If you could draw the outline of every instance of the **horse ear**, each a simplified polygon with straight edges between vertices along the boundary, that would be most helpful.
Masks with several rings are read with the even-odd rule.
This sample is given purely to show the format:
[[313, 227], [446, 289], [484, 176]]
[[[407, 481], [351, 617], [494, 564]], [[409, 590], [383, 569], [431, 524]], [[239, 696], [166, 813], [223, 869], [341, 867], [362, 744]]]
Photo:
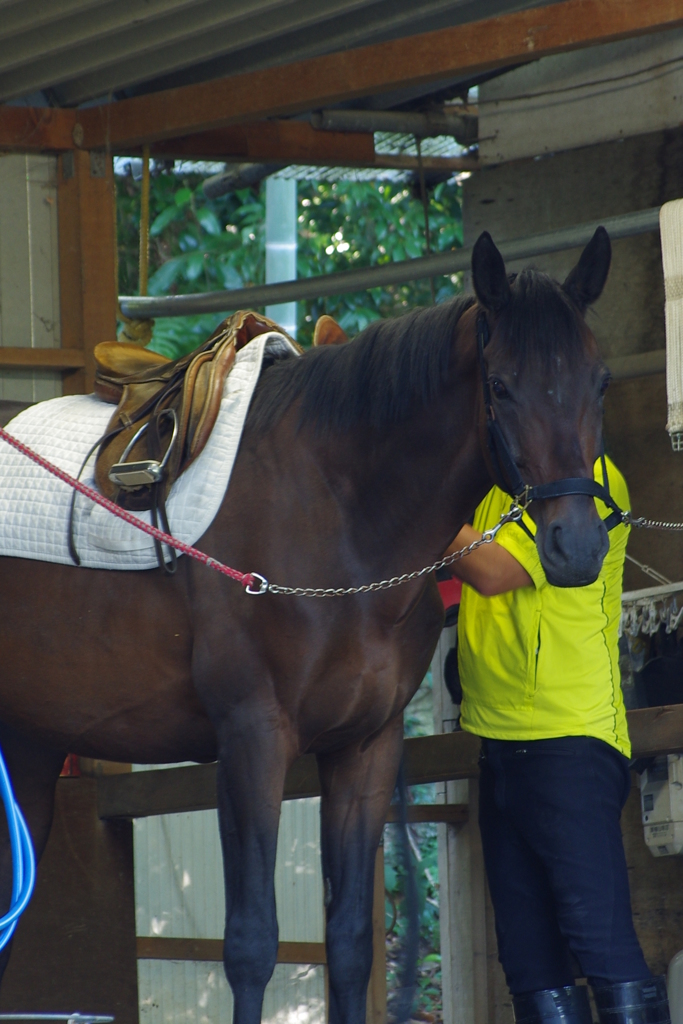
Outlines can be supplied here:
[[583, 251], [578, 263], [570, 273], [561, 287], [565, 291], [582, 313], [599, 298], [603, 290], [609, 271], [611, 260], [611, 245], [608, 233], [604, 227], [600, 226], [596, 230], [592, 238]]
[[349, 340], [347, 335], [335, 320], [330, 315], [322, 315], [317, 321], [314, 331], [313, 346], [337, 345], [346, 343]]
[[472, 268], [473, 284], [476, 296], [482, 306], [491, 312], [497, 313], [508, 303], [511, 293], [504, 262], [489, 233], [485, 231], [477, 239], [472, 252]]

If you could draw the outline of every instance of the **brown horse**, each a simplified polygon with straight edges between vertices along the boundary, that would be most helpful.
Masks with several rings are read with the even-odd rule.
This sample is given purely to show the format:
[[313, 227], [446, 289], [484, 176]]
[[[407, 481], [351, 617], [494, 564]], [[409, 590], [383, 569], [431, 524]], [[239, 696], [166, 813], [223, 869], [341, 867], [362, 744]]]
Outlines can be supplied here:
[[[428, 669], [444, 615], [432, 576], [384, 592], [325, 599], [246, 594], [238, 585], [184, 557], [172, 578], [158, 570], [119, 573], [2, 557], [0, 564], [1, 614], [0, 741], [39, 856], [49, 834], [55, 783], [66, 752], [124, 762], [218, 761], [219, 819], [225, 862], [226, 918], [224, 963], [233, 992], [236, 1024], [258, 1024], [266, 984], [274, 968], [278, 938], [273, 877], [280, 806], [286, 770], [303, 751], [316, 752], [322, 787], [322, 853], [327, 905], [330, 1018], [336, 1024], [363, 1024], [372, 952], [371, 917], [374, 858], [394, 787], [402, 748], [402, 713]], [[609, 240], [599, 230], [563, 287], [534, 271], [524, 271], [511, 283], [491, 238], [483, 234], [474, 250], [473, 273], [477, 299], [460, 299], [370, 326], [348, 345], [322, 347], [264, 369], [249, 414], [228, 494], [199, 546], [223, 562], [289, 586], [342, 587], [379, 580], [436, 562], [492, 484], [475, 335], [478, 310], [484, 311], [492, 336], [485, 355], [495, 415], [517, 463], [530, 484], [589, 476], [601, 443], [601, 399], [607, 375], [582, 313], [601, 293], [610, 263]], [[576, 495], [534, 504], [542, 563], [558, 584], [580, 585], [596, 578], [607, 544], [592, 496]], [[4, 836], [0, 901], [9, 902], [9, 854]]]

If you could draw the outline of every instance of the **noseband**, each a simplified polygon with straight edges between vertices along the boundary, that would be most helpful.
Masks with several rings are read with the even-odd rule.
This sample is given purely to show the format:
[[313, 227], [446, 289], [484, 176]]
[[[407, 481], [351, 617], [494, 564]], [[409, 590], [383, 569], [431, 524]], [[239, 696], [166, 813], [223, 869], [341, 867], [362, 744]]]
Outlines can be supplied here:
[[573, 495], [584, 495], [599, 498], [613, 511], [603, 522], [609, 531], [623, 521], [624, 514], [610, 494], [604, 447], [601, 451], [603, 483], [587, 478], [567, 478], [546, 484], [532, 485], [525, 483], [494, 413], [484, 351], [490, 339], [489, 325], [485, 313], [480, 311], [477, 317], [477, 351], [482, 383], [487, 429], [487, 444], [494, 472], [494, 480], [497, 486], [512, 497], [515, 503], [525, 509], [531, 502]]

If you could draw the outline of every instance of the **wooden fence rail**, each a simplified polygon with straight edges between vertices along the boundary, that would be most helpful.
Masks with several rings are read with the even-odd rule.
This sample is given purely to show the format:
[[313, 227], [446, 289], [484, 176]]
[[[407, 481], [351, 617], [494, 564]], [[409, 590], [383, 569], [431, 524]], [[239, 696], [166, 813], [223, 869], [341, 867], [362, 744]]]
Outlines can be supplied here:
[[[101, 819], [130, 818], [217, 808], [216, 763], [123, 774], [102, 776], [98, 779], [98, 812]], [[453, 733], [405, 740], [406, 781], [411, 785], [476, 777], [480, 742], [477, 737], [465, 732]], [[630, 711], [627, 716], [634, 757], [643, 757], [683, 751], [683, 704]], [[319, 795], [320, 787], [315, 757], [307, 753], [296, 761], [286, 778], [284, 800]]]

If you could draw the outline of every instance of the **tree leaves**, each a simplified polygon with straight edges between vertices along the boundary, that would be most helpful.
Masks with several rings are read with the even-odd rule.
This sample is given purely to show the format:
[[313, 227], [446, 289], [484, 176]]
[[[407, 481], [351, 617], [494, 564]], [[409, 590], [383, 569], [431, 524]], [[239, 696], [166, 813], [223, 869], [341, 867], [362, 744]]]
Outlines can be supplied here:
[[[265, 282], [265, 187], [256, 193], [249, 188], [211, 201], [203, 195], [200, 176], [163, 173], [150, 179], [150, 295], [180, 294], [236, 288]], [[408, 186], [398, 183], [376, 181], [368, 182], [300, 182], [298, 189], [298, 231], [297, 276], [312, 277], [365, 266], [373, 266], [420, 257], [426, 253], [423, 205]], [[432, 301], [429, 281], [424, 280], [298, 303], [298, 339], [310, 345], [316, 319], [325, 312], [334, 316], [351, 337], [377, 318], [391, 316]], [[130, 177], [117, 180], [119, 247], [119, 289], [122, 294], [137, 294], [140, 183]], [[429, 210], [432, 250], [441, 251], [462, 245], [461, 190], [456, 183], [440, 183], [430, 195]], [[202, 343], [196, 332], [220, 321], [219, 315], [189, 318], [173, 318], [157, 321], [152, 348], [178, 356]], [[435, 278], [436, 301], [441, 301], [460, 291], [460, 276]]]
[[170, 223], [178, 217], [178, 209], [174, 206], [168, 206], [154, 220], [150, 227], [150, 236], [154, 237], [161, 234]]
[[203, 229], [210, 235], [217, 236], [221, 236], [221, 226], [215, 212], [205, 207], [198, 210], [196, 214], [198, 220]]

